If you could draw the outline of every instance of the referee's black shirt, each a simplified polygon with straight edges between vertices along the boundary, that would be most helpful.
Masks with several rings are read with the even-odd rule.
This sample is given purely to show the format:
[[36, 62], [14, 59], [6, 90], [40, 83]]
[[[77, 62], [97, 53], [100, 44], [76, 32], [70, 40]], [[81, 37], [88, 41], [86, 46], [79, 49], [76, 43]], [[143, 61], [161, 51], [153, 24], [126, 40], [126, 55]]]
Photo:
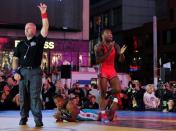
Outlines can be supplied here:
[[39, 67], [41, 64], [42, 57], [44, 45], [46, 38], [44, 37], [40, 34], [38, 36], [34, 36], [33, 38], [29, 40], [25, 39], [25, 40], [20, 42], [14, 50], [14, 57], [18, 57], [19, 59], [19, 66], [24, 67], [34, 67], [32, 68]]

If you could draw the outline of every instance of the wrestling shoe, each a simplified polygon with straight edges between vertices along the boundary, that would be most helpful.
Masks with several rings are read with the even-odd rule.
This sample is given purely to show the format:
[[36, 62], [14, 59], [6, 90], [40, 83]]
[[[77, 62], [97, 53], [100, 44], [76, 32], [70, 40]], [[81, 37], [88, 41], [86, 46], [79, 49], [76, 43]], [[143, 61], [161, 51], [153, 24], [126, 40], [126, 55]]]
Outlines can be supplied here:
[[109, 120], [105, 111], [101, 111], [101, 122], [104, 123], [109, 123]]

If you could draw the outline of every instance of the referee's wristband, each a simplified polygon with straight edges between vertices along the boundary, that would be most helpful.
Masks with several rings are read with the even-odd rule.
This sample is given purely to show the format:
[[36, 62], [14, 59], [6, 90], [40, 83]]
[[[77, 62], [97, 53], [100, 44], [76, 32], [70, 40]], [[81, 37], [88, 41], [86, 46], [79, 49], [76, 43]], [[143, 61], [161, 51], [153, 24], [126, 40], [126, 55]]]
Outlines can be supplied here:
[[12, 74], [15, 75], [17, 73], [19, 73], [19, 69], [21, 68], [17, 68], [17, 69], [12, 70]]
[[14, 76], [17, 72], [17, 69], [13, 70], [12, 69], [12, 73]]
[[42, 19], [44, 19], [48, 18], [46, 11], [45, 13], [42, 13], [41, 15]]

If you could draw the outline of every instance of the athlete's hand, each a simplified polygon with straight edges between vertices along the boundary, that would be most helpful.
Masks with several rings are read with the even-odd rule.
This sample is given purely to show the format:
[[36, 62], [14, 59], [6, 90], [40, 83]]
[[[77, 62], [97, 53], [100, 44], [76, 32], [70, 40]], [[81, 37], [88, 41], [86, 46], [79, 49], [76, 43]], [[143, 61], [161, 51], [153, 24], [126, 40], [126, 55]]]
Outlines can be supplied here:
[[53, 116], [54, 118], [60, 121], [61, 119], [61, 114], [59, 110], [58, 112], [56, 112]]
[[41, 14], [42, 14], [46, 13], [47, 7], [47, 5], [43, 3], [40, 3], [40, 5], [38, 5], [39, 10], [40, 8]]
[[126, 44], [125, 46], [124, 44], [120, 50], [120, 54], [122, 54], [126, 51], [127, 47]]

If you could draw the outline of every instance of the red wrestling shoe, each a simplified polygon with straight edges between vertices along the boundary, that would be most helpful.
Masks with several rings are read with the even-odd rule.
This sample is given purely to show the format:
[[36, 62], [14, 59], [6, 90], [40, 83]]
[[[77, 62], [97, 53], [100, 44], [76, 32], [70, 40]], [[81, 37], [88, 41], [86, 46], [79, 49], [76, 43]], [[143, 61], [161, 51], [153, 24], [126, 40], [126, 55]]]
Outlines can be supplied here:
[[105, 111], [102, 111], [101, 114], [101, 122], [104, 123], [109, 123], [109, 120]]

